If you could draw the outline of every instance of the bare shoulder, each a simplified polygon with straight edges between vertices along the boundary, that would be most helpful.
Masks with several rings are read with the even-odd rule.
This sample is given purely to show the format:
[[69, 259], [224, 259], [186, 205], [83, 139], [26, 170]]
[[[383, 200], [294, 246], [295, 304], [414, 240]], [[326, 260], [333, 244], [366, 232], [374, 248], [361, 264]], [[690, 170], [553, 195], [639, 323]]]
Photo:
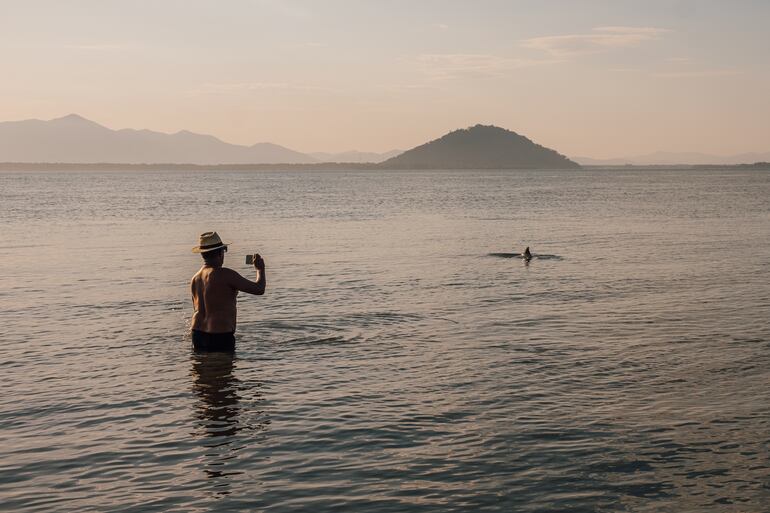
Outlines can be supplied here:
[[221, 268], [222, 274], [225, 278], [226, 282], [234, 289], [241, 291], [252, 293], [251, 290], [255, 284], [234, 270], [227, 268]]
[[229, 268], [223, 267], [219, 269], [221, 275], [230, 280], [234, 280], [243, 279], [242, 275], [236, 271]]

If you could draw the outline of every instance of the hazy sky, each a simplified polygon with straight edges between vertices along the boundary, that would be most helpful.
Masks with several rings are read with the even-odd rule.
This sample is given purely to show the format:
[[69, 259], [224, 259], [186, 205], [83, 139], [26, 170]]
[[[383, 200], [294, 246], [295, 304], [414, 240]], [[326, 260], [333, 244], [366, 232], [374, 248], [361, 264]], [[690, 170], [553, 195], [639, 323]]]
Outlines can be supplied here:
[[241, 144], [269, 141], [301, 151], [320, 151], [408, 149], [453, 129], [479, 123], [500, 125], [571, 156], [611, 157], [657, 151], [695, 151], [722, 154], [770, 150], [770, 0], [530, 0], [435, 0], [236, 0], [0, 1], [0, 120], [48, 119], [74, 112], [112, 128], [146, 128], [167, 132], [187, 129]]

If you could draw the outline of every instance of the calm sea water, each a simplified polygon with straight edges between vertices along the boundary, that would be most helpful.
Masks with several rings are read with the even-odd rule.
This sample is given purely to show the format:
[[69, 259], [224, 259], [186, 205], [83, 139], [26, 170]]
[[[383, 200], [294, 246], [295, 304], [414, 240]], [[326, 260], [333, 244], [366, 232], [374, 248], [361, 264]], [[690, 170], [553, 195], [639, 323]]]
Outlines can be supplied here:
[[[0, 366], [4, 384], [0, 402], [0, 509], [22, 511], [351, 511], [768, 512], [770, 501], [770, 173], [751, 171], [574, 171], [380, 172], [0, 173], [0, 333]], [[268, 265], [268, 292], [264, 297], [240, 296], [236, 355], [193, 355], [187, 334], [191, 310], [188, 281], [201, 262], [190, 250], [200, 232], [214, 229], [232, 243], [226, 264], [251, 277], [244, 255], [260, 251]], [[529, 264], [509, 255], [527, 246], [537, 255]]]

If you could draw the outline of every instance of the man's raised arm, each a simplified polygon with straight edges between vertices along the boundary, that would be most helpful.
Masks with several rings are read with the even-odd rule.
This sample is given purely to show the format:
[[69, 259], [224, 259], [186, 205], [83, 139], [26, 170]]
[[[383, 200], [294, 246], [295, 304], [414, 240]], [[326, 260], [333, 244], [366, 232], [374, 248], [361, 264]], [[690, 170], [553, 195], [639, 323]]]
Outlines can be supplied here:
[[256, 295], [262, 295], [265, 293], [266, 283], [266, 274], [264, 261], [258, 254], [254, 254], [254, 264], [257, 274], [257, 281], [253, 282], [245, 278], [235, 271], [232, 272], [232, 281], [231, 286], [240, 291]]

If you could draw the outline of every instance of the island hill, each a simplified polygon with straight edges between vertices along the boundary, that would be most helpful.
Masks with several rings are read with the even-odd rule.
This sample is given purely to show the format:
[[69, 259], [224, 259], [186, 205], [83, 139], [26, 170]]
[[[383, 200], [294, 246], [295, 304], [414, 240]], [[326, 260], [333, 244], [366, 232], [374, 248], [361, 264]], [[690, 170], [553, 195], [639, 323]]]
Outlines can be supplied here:
[[442, 137], [407, 151], [381, 163], [379, 167], [386, 169], [573, 169], [580, 168], [580, 165], [555, 151], [537, 144], [525, 137], [514, 132], [494, 126], [476, 125], [470, 128], [456, 130], [447, 134]]
[[385, 154], [360, 154], [373, 158], [371, 162], [345, 161], [349, 154], [307, 154], [269, 143], [260, 143], [249, 146], [230, 144], [211, 136], [184, 131], [170, 134], [145, 130], [124, 129], [114, 130], [74, 114], [55, 119], [0, 122], [0, 169], [21, 171], [37, 169], [88, 170], [125, 170], [140, 169], [159, 170], [202, 169], [242, 170], [255, 169], [488, 169], [573, 169], [581, 166], [556, 152], [536, 144], [524, 136], [498, 127], [480, 125], [453, 131], [437, 139], [404, 152], [389, 152]]

